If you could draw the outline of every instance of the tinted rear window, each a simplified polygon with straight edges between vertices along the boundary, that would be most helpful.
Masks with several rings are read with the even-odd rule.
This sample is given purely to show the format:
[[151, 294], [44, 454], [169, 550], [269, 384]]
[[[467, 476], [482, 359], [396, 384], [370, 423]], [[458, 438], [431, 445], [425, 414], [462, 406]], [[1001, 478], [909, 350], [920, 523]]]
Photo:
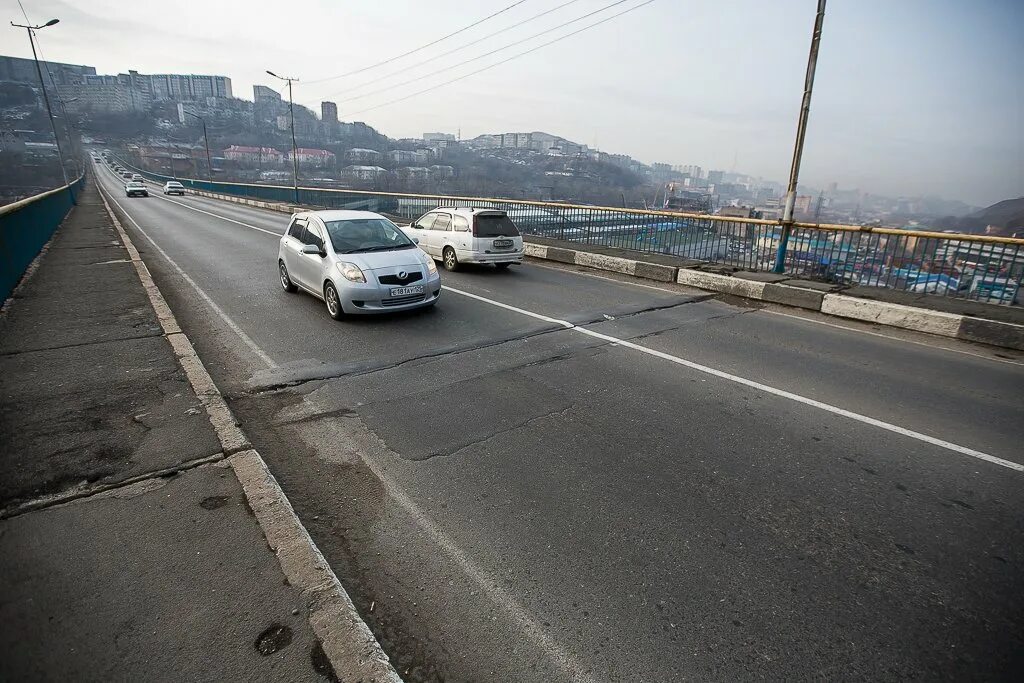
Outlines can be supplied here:
[[515, 225], [507, 215], [501, 214], [484, 214], [475, 216], [474, 227], [474, 236], [479, 237], [502, 237], [519, 236], [519, 232]]

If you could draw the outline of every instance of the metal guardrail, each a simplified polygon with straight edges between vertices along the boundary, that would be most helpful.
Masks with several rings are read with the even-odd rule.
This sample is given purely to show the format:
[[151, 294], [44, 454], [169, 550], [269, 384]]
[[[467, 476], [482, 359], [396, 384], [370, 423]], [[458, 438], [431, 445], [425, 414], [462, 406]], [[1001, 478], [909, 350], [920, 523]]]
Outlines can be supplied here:
[[[369, 210], [409, 221], [438, 206], [471, 206], [506, 210], [523, 233], [566, 240], [592, 246], [615, 247], [761, 271], [773, 270], [783, 226], [779, 221], [522, 200], [299, 187], [298, 204], [325, 208]], [[873, 286], [1008, 305], [1021, 302], [1020, 288], [1024, 272], [1024, 239], [842, 225], [794, 223], [784, 261], [785, 275], [852, 285]], [[177, 180], [194, 189], [288, 204], [295, 203], [295, 189], [287, 186], [218, 182], [178, 178], [144, 171], [119, 160], [121, 164], [157, 181]]]
[[0, 207], [0, 301], [7, 299], [30, 264], [49, 240], [75, 203], [84, 185], [85, 173], [77, 179], [65, 186], [35, 195]]

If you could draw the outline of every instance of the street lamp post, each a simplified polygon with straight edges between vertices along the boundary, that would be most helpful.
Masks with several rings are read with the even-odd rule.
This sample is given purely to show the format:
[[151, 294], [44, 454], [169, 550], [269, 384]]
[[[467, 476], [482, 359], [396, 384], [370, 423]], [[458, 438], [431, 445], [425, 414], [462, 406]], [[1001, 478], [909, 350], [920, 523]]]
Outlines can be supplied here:
[[268, 70], [265, 72], [271, 76], [287, 82], [289, 94], [289, 101], [290, 123], [292, 143], [293, 181], [294, 200], [297, 205], [299, 200], [297, 181], [298, 170], [297, 147], [295, 134], [294, 111], [292, 89], [292, 83], [299, 79], [290, 77], [282, 77]]
[[64, 99], [58, 93], [57, 100], [60, 106], [64, 122], [65, 131], [69, 141], [76, 174], [81, 175], [80, 159], [82, 158], [82, 152], [80, 143], [76, 143], [76, 137], [72, 136], [72, 128], [74, 128], [66, 108], [66, 104], [79, 101], [79, 98], [74, 98]]
[[801, 106], [784, 211], [782, 219], [782, 229], [777, 250], [773, 272], [778, 273], [784, 272], [784, 263], [792, 226], [799, 172], [805, 138], [817, 59], [826, 5], [826, 0], [818, 0], [817, 11], [806, 71], [804, 92]]
[[60, 145], [59, 138], [52, 111], [36, 50], [33, 31], [46, 27], [52, 26], [60, 21], [57, 19], [52, 19], [44, 24], [35, 26], [18, 24], [10, 22], [12, 26], [26, 29], [29, 37], [34, 61], [42, 90], [47, 111], [48, 116], [54, 136], [63, 178], [65, 186], [69, 184], [64, 163], [63, 153]]
[[208, 166], [208, 181], [212, 183], [212, 164], [209, 147], [209, 142], [205, 120], [205, 119], [191, 112], [183, 110], [185, 114], [193, 117], [199, 120], [202, 124], [204, 135], [204, 142]]

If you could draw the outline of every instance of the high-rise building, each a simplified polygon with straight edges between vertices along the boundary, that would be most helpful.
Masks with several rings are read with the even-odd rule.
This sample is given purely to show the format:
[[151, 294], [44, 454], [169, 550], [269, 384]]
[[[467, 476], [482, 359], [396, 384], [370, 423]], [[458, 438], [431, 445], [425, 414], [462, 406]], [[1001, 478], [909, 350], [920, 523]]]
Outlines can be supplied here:
[[210, 75], [178, 74], [161, 74], [144, 76], [150, 80], [151, 91], [154, 100], [195, 101], [203, 101], [207, 97], [215, 97], [228, 98], [232, 97], [231, 81], [229, 77]]
[[709, 170], [707, 174], [707, 179], [709, 184], [714, 184], [716, 185], [723, 182], [724, 171], [713, 171]]
[[[11, 81], [38, 85], [39, 79], [34, 60], [7, 56], [0, 56], [0, 81]], [[44, 70], [44, 77], [47, 71], [56, 85], [67, 85], [80, 82], [82, 77], [86, 75], [96, 75], [95, 67], [54, 62], [39, 62]], [[47, 79], [47, 88], [51, 85]]]
[[428, 142], [447, 141], [452, 141], [456, 140], [456, 136], [454, 134], [446, 133], [424, 133], [422, 137], [423, 140]]
[[338, 110], [336, 102], [324, 101], [321, 104], [321, 118], [324, 123], [338, 123]]
[[259, 102], [265, 100], [271, 100], [279, 102], [282, 100], [280, 93], [267, 86], [259, 85], [253, 85], [254, 102]]

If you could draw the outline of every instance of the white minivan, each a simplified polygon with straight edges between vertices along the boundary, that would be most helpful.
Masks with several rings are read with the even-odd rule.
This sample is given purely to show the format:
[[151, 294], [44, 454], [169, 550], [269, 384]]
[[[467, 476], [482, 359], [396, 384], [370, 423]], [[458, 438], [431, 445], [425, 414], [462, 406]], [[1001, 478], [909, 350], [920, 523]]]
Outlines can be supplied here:
[[420, 248], [436, 260], [440, 260], [448, 271], [455, 271], [463, 263], [484, 264], [493, 264], [501, 270], [513, 264], [521, 264], [523, 259], [523, 240], [515, 224], [503, 210], [472, 208], [437, 208], [425, 214], [410, 225], [402, 228], [408, 236], [418, 242]]

